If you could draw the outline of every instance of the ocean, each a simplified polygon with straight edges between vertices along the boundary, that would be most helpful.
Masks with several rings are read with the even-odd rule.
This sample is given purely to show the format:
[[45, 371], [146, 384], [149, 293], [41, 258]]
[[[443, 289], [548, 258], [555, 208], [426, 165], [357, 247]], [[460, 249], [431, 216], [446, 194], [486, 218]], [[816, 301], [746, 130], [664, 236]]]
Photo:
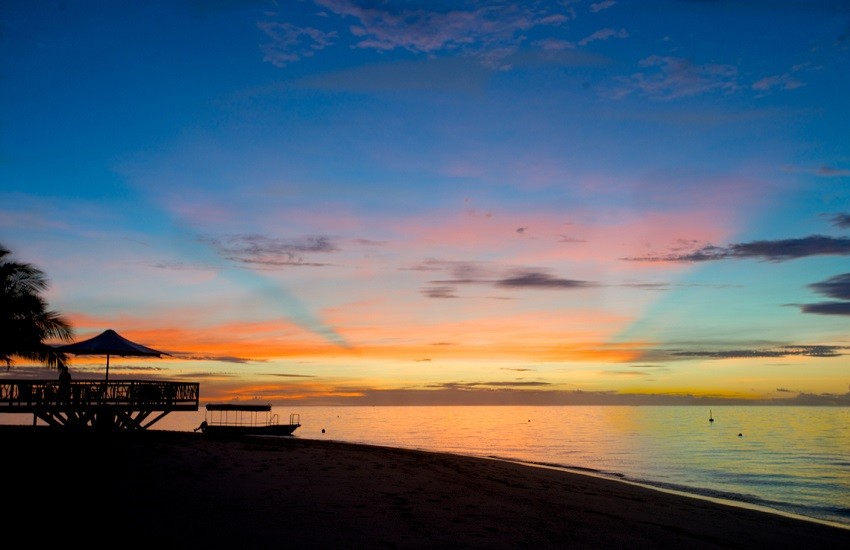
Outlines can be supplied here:
[[[381, 445], [504, 459], [582, 472], [723, 501], [850, 526], [850, 407], [724, 406], [705, 408], [692, 406], [491, 406], [303, 407], [274, 407], [282, 423], [293, 413], [300, 415], [300, 426], [293, 437]], [[192, 431], [204, 418], [203, 407], [196, 413], [172, 413], [150, 429]]]

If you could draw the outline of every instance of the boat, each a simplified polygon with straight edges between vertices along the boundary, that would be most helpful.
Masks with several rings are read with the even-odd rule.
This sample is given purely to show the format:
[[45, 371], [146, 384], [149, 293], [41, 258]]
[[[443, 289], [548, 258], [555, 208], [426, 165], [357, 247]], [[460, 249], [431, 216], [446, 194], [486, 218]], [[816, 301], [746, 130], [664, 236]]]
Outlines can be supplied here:
[[206, 435], [217, 436], [264, 435], [271, 436], [290, 436], [300, 425], [300, 414], [290, 414], [289, 424], [279, 424], [278, 414], [272, 413], [272, 406], [268, 404], [218, 403], [207, 403], [204, 422], [197, 428]]

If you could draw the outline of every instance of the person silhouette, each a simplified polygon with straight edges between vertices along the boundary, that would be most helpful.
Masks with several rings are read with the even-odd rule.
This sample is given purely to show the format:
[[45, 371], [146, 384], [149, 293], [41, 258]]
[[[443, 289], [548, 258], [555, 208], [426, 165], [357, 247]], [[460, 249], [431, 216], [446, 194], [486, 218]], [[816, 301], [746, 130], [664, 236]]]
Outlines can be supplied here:
[[71, 375], [67, 366], [62, 366], [60, 370], [59, 379], [59, 392], [61, 401], [66, 404], [70, 403], [71, 389]]

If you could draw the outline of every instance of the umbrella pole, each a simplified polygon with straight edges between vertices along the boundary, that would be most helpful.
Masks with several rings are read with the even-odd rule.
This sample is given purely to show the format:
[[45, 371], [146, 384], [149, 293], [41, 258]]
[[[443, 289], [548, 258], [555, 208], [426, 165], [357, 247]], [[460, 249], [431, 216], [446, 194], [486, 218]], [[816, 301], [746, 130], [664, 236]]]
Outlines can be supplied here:
[[109, 383], [108, 382], [109, 368], [109, 364], [110, 356], [111, 355], [107, 354], [106, 359], [107, 359], [106, 364], [106, 375], [105, 382]]

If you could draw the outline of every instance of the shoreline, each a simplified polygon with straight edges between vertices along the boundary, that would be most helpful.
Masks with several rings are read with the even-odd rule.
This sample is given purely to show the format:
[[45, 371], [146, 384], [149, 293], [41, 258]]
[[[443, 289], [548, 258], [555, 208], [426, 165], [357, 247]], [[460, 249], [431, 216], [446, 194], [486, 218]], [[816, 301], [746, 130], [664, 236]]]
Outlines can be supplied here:
[[[489, 456], [484, 458], [548, 469], [581, 475], [585, 475], [611, 481], [623, 483], [684, 497], [705, 500], [713, 503], [775, 514], [798, 520], [809, 521], [834, 527], [850, 530], [850, 524], [788, 511], [762, 504], [719, 496], [715, 496], [701, 492], [699, 488], [695, 488], [684, 486], [680, 488], [666, 486], [661, 483], [656, 483], [650, 480], [636, 480], [619, 473], [604, 472], [590, 468], [576, 467], [551, 463], [528, 461], [497, 456]], [[461, 455], [465, 456], [476, 456], [474, 455]]]
[[494, 460], [500, 460], [571, 473], [579, 475], [585, 475], [615, 482], [623, 483], [684, 497], [702, 500], [721, 505], [741, 508], [770, 514], [774, 514], [796, 520], [811, 522], [850, 531], [850, 525], [839, 522], [791, 512], [742, 500], [713, 496], [700, 493], [696, 488], [691, 491], [667, 487], [647, 481], [646, 482], [631, 480], [620, 475], [600, 473], [586, 468], [571, 468], [571, 467], [519, 461], [494, 457]]
[[39, 536], [67, 542], [68, 534], [93, 527], [104, 537], [132, 537], [141, 543], [168, 543], [194, 547], [305, 545], [309, 547], [387, 548], [593, 548], [624, 545], [630, 548], [686, 547], [691, 548], [769, 547], [773, 548], [842, 547], [850, 544], [850, 529], [672, 493], [619, 480], [504, 460], [334, 441], [292, 438], [213, 439], [200, 434], [166, 430], [104, 434], [62, 431], [49, 428], [1, 426], [4, 471], [18, 478], [25, 490], [17, 495], [6, 524], [21, 525], [38, 515], [54, 527]]

